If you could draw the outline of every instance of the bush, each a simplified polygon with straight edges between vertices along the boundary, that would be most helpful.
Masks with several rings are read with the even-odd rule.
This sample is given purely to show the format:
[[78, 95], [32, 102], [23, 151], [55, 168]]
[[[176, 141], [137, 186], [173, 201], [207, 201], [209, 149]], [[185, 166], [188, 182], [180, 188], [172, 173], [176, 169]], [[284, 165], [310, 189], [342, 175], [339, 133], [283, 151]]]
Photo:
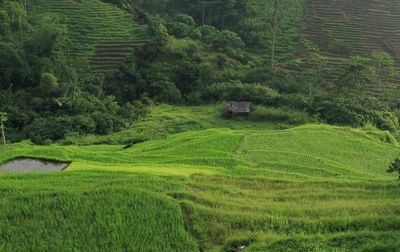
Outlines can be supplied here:
[[158, 102], [175, 103], [179, 103], [181, 100], [181, 93], [177, 88], [173, 82], [167, 81], [159, 81], [152, 83], [150, 86], [150, 94], [153, 99]]
[[215, 49], [221, 51], [225, 53], [232, 54], [233, 51], [237, 49], [241, 49], [245, 47], [245, 45], [241, 38], [234, 32], [227, 30], [218, 31], [215, 27], [204, 25], [197, 28], [200, 32], [202, 41], [210, 46]]
[[110, 133], [119, 129], [123, 126], [123, 124], [120, 120], [119, 122], [116, 117], [108, 114], [104, 114], [100, 112], [95, 112], [91, 114], [92, 121], [93, 119], [96, 125], [95, 132], [97, 134], [98, 134], [102, 135]]
[[24, 129], [25, 134], [27, 138], [31, 140], [35, 144], [43, 144], [51, 140], [56, 141], [64, 138], [66, 134], [73, 124], [70, 118], [66, 117], [61, 117], [59, 118], [38, 118], [34, 120], [31, 124]]
[[398, 180], [400, 180], [400, 159], [398, 158], [396, 158], [390, 165], [387, 170], [388, 173], [398, 173], [399, 177], [398, 176]]
[[190, 16], [182, 14], [175, 16], [175, 20], [168, 25], [168, 30], [170, 34], [175, 36], [176, 37], [181, 38], [186, 37], [190, 37], [195, 39], [200, 37], [201, 35], [199, 31], [195, 29], [195, 23], [194, 19]]
[[367, 122], [367, 121], [363, 113], [356, 112], [358, 109], [351, 105], [346, 103], [346, 101], [342, 100], [335, 101], [323, 101], [315, 106], [318, 106], [317, 110], [323, 120], [330, 124], [349, 125], [353, 126], [358, 127], [364, 126]]
[[133, 122], [148, 115], [150, 112], [150, 107], [153, 103], [147, 98], [143, 98], [139, 101], [135, 101], [128, 103], [123, 106], [119, 108], [118, 115], [118, 116], [122, 118], [126, 125], [130, 125]]
[[372, 111], [368, 113], [368, 119], [380, 129], [389, 131], [393, 133], [397, 131], [399, 127], [399, 123], [398, 119], [396, 115], [390, 112], [386, 111]]
[[314, 104], [314, 107], [319, 107], [315, 110], [320, 114], [320, 118], [331, 124], [348, 125], [356, 127], [364, 127], [367, 123], [371, 123], [381, 130], [387, 130], [393, 133], [399, 129], [399, 122], [397, 117], [394, 112], [389, 112], [383, 107], [370, 108], [370, 106], [354, 102], [350, 99], [337, 99], [333, 100], [324, 101]]
[[301, 124], [312, 121], [310, 117], [306, 112], [302, 111], [290, 110], [292, 109], [282, 107], [276, 108], [271, 107], [257, 106], [254, 110], [249, 116], [249, 120], [261, 122], [267, 122], [271, 121], [278, 122], [282, 122], [295, 125]]
[[256, 104], [276, 105], [280, 97], [280, 95], [275, 91], [271, 89], [260, 84], [244, 84], [240, 82], [237, 81], [233, 82], [216, 83], [203, 89], [201, 97], [203, 100], [208, 101], [212, 100], [217, 101], [223, 100], [236, 101], [247, 101], [252, 102]]
[[82, 115], [79, 115], [72, 118], [72, 119], [75, 130], [73, 131], [79, 134], [91, 134], [95, 132], [96, 128], [96, 122], [90, 117]]
[[50, 73], [43, 73], [41, 76], [40, 82], [40, 86], [41, 90], [47, 92], [51, 92], [57, 89], [58, 85], [58, 82], [57, 77]]

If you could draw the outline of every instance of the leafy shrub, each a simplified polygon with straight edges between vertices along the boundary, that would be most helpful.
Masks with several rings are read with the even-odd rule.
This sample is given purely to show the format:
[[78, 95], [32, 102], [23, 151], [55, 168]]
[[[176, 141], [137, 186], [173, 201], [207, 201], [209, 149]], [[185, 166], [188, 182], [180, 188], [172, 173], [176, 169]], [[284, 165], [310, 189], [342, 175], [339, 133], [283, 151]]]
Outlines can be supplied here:
[[247, 46], [258, 47], [265, 47], [266, 45], [265, 41], [267, 41], [266, 35], [258, 29], [254, 25], [247, 23], [243, 23], [238, 26], [238, 33], [240, 36], [244, 41]]
[[41, 76], [40, 83], [40, 87], [42, 91], [49, 92], [54, 91], [58, 86], [58, 82], [57, 77], [50, 73], [43, 73]]
[[400, 180], [400, 159], [398, 158], [396, 159], [392, 162], [387, 170], [388, 173], [392, 173], [397, 172], [399, 175], [398, 180]]
[[195, 20], [191, 16], [183, 14], [178, 14], [175, 18], [176, 21], [187, 25], [191, 27], [194, 27], [196, 24]]
[[202, 41], [210, 46], [215, 49], [230, 54], [235, 50], [244, 48], [245, 45], [241, 38], [234, 32], [227, 30], [218, 31], [215, 27], [204, 25], [200, 27], [198, 29], [200, 32]]
[[91, 118], [92, 118], [96, 125], [95, 132], [97, 134], [103, 135], [117, 130], [121, 128], [122, 126], [122, 122], [120, 121], [114, 116], [108, 114], [104, 114], [100, 112], [95, 112], [91, 114]]
[[146, 97], [142, 97], [142, 99], [138, 101], [134, 101], [126, 104], [118, 108], [117, 115], [123, 119], [124, 123], [124, 124], [129, 125], [133, 122], [137, 120], [146, 116], [150, 113], [150, 106], [152, 105], [152, 101]]
[[386, 111], [372, 111], [368, 113], [368, 119], [373, 123], [380, 129], [389, 131], [393, 133], [396, 132], [399, 127], [399, 123], [398, 119], [396, 115], [390, 112]]
[[351, 106], [351, 104], [347, 104], [344, 100], [338, 100], [336, 101], [323, 101], [316, 106], [318, 106], [317, 110], [323, 120], [324, 120], [328, 123], [333, 124], [345, 125], [349, 125], [357, 127], [364, 126], [367, 121], [362, 113], [358, 113], [356, 108]]
[[58, 140], [63, 139], [67, 132], [71, 127], [73, 125], [71, 120], [67, 117], [61, 117], [59, 118], [38, 118], [34, 120], [31, 124], [24, 129], [27, 138], [31, 140], [34, 144], [43, 144], [49, 140]]
[[201, 98], [206, 101], [215, 100], [246, 101], [252, 102], [258, 104], [273, 105], [277, 103], [280, 96], [278, 93], [273, 90], [258, 83], [254, 84], [244, 84], [238, 81], [233, 82], [229, 82], [217, 83], [209, 86], [203, 89], [202, 93]]
[[[149, 114], [149, 107], [150, 103], [145, 98], [141, 100], [128, 103], [122, 106], [115, 102], [113, 97], [106, 97], [101, 100], [95, 97], [88, 95], [79, 95], [75, 100], [65, 101], [63, 108], [65, 109], [64, 113], [60, 113], [36, 118], [26, 126], [23, 129], [24, 136], [36, 144], [44, 144], [51, 141], [58, 141], [63, 139], [67, 136], [73, 134], [77, 135], [96, 134], [102, 135], [117, 131], [124, 127], [129, 125], [136, 120]], [[14, 124], [19, 121], [13, 121]]]
[[200, 32], [201, 36], [201, 40], [207, 44], [211, 45], [216, 37], [218, 36], [219, 32], [215, 27], [207, 25], [203, 25], [203, 26], [198, 27], [198, 29]]
[[260, 106], [256, 106], [249, 116], [249, 120], [263, 122], [275, 121], [279, 122], [283, 122], [289, 124], [301, 124], [312, 121], [310, 117], [306, 112], [302, 111], [298, 111], [283, 107], [276, 108], [270, 107]]
[[365, 126], [369, 122], [377, 127], [382, 130], [387, 130], [391, 132], [396, 132], [399, 128], [399, 122], [397, 117], [395, 114], [377, 106], [376, 108], [369, 108], [371, 107], [364, 104], [354, 102], [350, 99], [336, 99], [334, 100], [329, 100], [320, 102], [314, 105], [318, 107], [317, 111], [322, 119], [331, 124], [348, 125], [356, 127], [361, 127]]
[[181, 99], [181, 94], [173, 82], [167, 81], [159, 81], [152, 83], [150, 86], [150, 94], [152, 98], [156, 101], [160, 102], [173, 103], [179, 103]]
[[74, 131], [78, 133], [89, 134], [94, 133], [96, 129], [96, 122], [92, 119], [94, 118], [82, 115], [78, 115], [78, 116], [73, 117], [72, 122], [74, 126], [75, 130]]
[[176, 37], [180, 38], [187, 37], [193, 38], [195, 39], [200, 37], [201, 35], [199, 31], [195, 29], [195, 23], [194, 19], [190, 16], [182, 14], [180, 14], [175, 17], [174, 21], [169, 24], [168, 25], [168, 30], [170, 34], [175, 36]]

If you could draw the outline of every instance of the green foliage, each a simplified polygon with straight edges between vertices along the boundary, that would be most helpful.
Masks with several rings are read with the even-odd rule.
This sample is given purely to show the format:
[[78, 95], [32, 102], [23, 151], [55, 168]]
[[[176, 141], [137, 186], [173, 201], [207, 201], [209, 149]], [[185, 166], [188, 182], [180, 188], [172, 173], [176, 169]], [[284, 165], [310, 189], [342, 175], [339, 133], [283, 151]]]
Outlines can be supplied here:
[[241, 38], [237, 34], [233, 32], [228, 30], [224, 30], [220, 31], [215, 28], [211, 26], [200, 26], [199, 30], [201, 34], [201, 38], [204, 42], [212, 47], [217, 50], [221, 51], [225, 53], [233, 53], [235, 49], [244, 49], [244, 44]]
[[150, 86], [150, 94], [153, 98], [155, 101], [169, 103], [179, 103], [181, 99], [181, 94], [179, 90], [178, 90], [173, 82], [165, 81], [159, 81], [152, 83]]
[[279, 94], [273, 90], [260, 84], [245, 84], [237, 81], [235, 82], [231, 82], [217, 83], [209, 86], [205, 88], [202, 92], [202, 99], [208, 101], [212, 100], [239, 101], [246, 101], [253, 102], [257, 104], [276, 105], [279, 98]]
[[162, 48], [166, 46], [170, 41], [170, 39], [167, 28], [161, 23], [157, 22], [153, 22], [150, 27], [150, 31], [151, 31], [154, 37], [154, 45], [159, 48]]
[[[37, 118], [70, 117], [68, 121], [77, 116], [87, 118], [99, 108], [101, 114], [82, 120], [76, 120], [83, 125], [76, 133], [71, 130], [62, 135], [77, 136], [84, 134], [106, 134], [123, 128], [145, 114], [146, 109], [141, 107], [135, 112], [130, 105], [147, 94], [157, 102], [197, 104], [206, 101], [247, 100], [257, 104], [278, 106], [282, 105], [306, 111], [311, 115], [329, 123], [362, 126], [369, 122], [380, 128], [394, 133], [398, 127], [398, 123], [391, 110], [397, 106], [395, 98], [385, 103], [370, 98], [368, 86], [375, 85], [388, 93], [397, 74], [391, 57], [385, 53], [375, 52], [369, 57], [354, 57], [346, 60], [339, 69], [338, 78], [334, 80], [324, 77], [332, 73], [316, 46], [301, 37], [302, 10], [304, 6], [302, 1], [280, 1], [276, 43], [276, 68], [273, 72], [265, 69], [270, 59], [271, 31], [267, 22], [273, 1], [260, 2], [250, 1], [173, 1], [106, 1], [90, 0], [73, 3], [63, 0], [58, 4], [41, 0], [33, 3], [31, 10], [26, 13], [23, 5], [10, 1], [4, 1], [1, 5], [2, 28], [0, 50], [0, 94], [2, 99], [1, 110], [13, 112], [8, 125], [14, 129], [12, 133], [14, 141], [23, 138], [24, 129]], [[95, 74], [91, 72], [87, 62], [91, 64], [91, 68], [109, 68], [92, 56], [96, 45], [106, 34], [108, 43], [101, 43], [97, 48], [136, 46], [118, 72]], [[103, 57], [115, 62], [127, 55], [129, 48]], [[273, 117], [279, 117], [276, 113], [283, 113], [281, 118], [298, 117], [278, 109]], [[116, 97], [116, 102], [109, 102], [104, 98], [110, 95]], [[96, 18], [99, 10], [106, 18], [102, 21]], [[135, 20], [146, 26], [139, 25], [131, 20]], [[124, 120], [121, 114], [125, 114], [128, 119]], [[304, 113], [304, 121], [309, 120]], [[30, 93], [33, 99], [27, 99]]]
[[324, 120], [329, 123], [346, 125], [350, 125], [358, 127], [370, 122], [383, 130], [387, 130], [393, 133], [397, 131], [399, 127], [398, 119], [393, 111], [390, 95], [386, 101], [375, 97], [370, 94], [369, 87], [374, 86], [379, 90], [385, 91], [384, 87], [391, 86], [397, 74], [392, 58], [388, 54], [375, 52], [368, 58], [356, 56], [344, 61], [343, 65], [339, 72], [339, 76], [334, 82], [334, 86], [330, 89], [326, 89], [327, 92], [321, 92], [307, 103], [309, 111], [317, 114]]
[[199, 37], [199, 33], [198, 32], [195, 28], [195, 23], [194, 19], [190, 16], [182, 14], [178, 14], [175, 18], [174, 22], [170, 24], [168, 29], [170, 34], [174, 35], [175, 37], [182, 38], [186, 37], [195, 38]]
[[338, 98], [338, 99], [325, 101], [318, 103], [319, 108], [317, 110], [321, 117], [329, 123], [334, 124], [351, 125], [357, 127], [363, 126], [369, 122], [375, 125], [382, 130], [387, 130], [394, 133], [399, 129], [399, 122], [397, 117], [394, 113], [389, 111], [385, 108], [379, 107], [379, 101], [372, 99], [367, 100], [362, 103], [349, 99]]
[[398, 158], [393, 161], [392, 162], [387, 170], [388, 173], [396, 173], [396, 171], [399, 175], [398, 180], [400, 180], [400, 159]]
[[371, 86], [376, 86], [376, 88], [381, 89], [393, 82], [397, 74], [397, 72], [394, 67], [394, 62], [391, 56], [382, 52], [373, 52], [369, 58], [360, 57], [358, 56], [352, 57], [344, 62], [341, 74], [336, 83], [336, 86], [340, 94], [350, 96], [358, 96], [360, 100], [365, 98], [363, 96], [368, 95], [368, 88]]
[[28, 18], [25, 11], [20, 3], [15, 1], [5, 0], [0, 3], [0, 17], [2, 22], [0, 22], [0, 34], [5, 37], [15, 35], [20, 32], [26, 31], [30, 29], [30, 26], [28, 22]]
[[307, 113], [303, 111], [294, 110], [287, 108], [281, 107], [277, 108], [261, 106], [255, 106], [249, 117], [249, 120], [263, 122], [273, 121], [274, 122], [283, 122], [290, 125], [296, 125], [305, 123], [313, 121]]
[[134, 123], [129, 127], [117, 132], [106, 135], [86, 135], [86, 136], [71, 134], [67, 136], [66, 140], [61, 141], [62, 144], [89, 145], [94, 144], [128, 144], [134, 142], [141, 142], [149, 140], [162, 139], [166, 138], [168, 135], [191, 131], [195, 131], [213, 128], [227, 128], [239, 130], [241, 129], [258, 130], [282, 129], [288, 127], [281, 122], [261, 122], [245, 120], [241, 120], [241, 118], [235, 118], [228, 120], [222, 117], [218, 109], [227, 105], [223, 103], [201, 105], [197, 106], [171, 105], [163, 104], [152, 106], [149, 115]]
[[233, 26], [237, 24], [245, 18], [250, 10], [249, 1], [247, 0], [232, 0], [214, 1], [210, 0], [202, 1], [186, 1], [172, 0], [168, 1], [169, 9], [174, 9], [194, 17], [197, 22], [205, 26], [205, 24], [214, 26], [219, 27]]
[[0, 112], [0, 122], [3, 123], [6, 121], [7, 121], [8, 117], [7, 113], [3, 112]]
[[57, 77], [50, 73], [44, 73], [41, 75], [40, 84], [40, 88], [45, 92], [52, 92], [56, 90], [58, 86], [58, 82]]
[[29, 76], [29, 69], [27, 63], [21, 56], [13, 45], [9, 43], [0, 43], [0, 88], [5, 89], [9, 88], [12, 84], [21, 85], [26, 80], [28, 80]]
[[[58, 141], [63, 139], [69, 135], [106, 134], [120, 130], [131, 125], [134, 121], [144, 117], [149, 113], [149, 105], [145, 99], [126, 104], [121, 106], [110, 96], [99, 99], [86, 93], [80, 93], [74, 98], [64, 98], [59, 101], [60, 105], [59, 112], [43, 117], [32, 118], [23, 128], [21, 134], [36, 144], [42, 144], [49, 141]], [[18, 114], [11, 119], [11, 123], [16, 125], [19, 123]]]

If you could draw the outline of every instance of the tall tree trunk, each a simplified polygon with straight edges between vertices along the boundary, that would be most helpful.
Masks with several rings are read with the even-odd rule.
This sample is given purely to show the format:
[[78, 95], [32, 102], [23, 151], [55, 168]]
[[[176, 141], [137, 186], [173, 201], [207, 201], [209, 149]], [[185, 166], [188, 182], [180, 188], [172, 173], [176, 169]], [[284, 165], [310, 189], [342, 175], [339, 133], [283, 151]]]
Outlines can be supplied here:
[[6, 141], [4, 129], [4, 125], [2, 122], [0, 126], [1, 130], [1, 133], [3, 141], [3, 144], [6, 145]]
[[223, 9], [222, 14], [222, 28], [226, 27], [225, 26], [225, 9]]
[[272, 41], [271, 56], [271, 70], [274, 74], [275, 70], [275, 56], [276, 38], [277, 21], [278, 9], [278, 0], [274, 0], [273, 15], [271, 18], [272, 37]]
[[205, 25], [205, 4], [203, 4], [202, 9], [202, 25]]

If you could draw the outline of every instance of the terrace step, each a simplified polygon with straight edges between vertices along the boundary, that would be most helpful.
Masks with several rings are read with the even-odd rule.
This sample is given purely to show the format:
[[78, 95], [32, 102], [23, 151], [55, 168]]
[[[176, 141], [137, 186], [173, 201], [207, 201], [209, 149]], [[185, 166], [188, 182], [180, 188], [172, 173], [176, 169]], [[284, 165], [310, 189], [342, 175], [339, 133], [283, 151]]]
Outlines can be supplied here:
[[111, 4], [105, 3], [100, 0], [82, 0], [78, 1], [64, 0], [33, 0], [29, 2], [29, 10], [36, 15], [50, 15], [56, 17], [60, 23], [66, 26], [71, 38], [71, 42], [68, 54], [73, 58], [84, 58], [89, 59], [89, 62], [96, 66], [100, 65], [109, 66], [107, 70], [113, 71], [121, 64], [129, 53], [131, 48], [145, 44], [149, 39], [149, 34], [147, 26], [135, 23], [132, 15]]
[[[328, 56], [328, 63], [335, 67], [341, 61], [336, 59], [349, 57], [346, 55], [332, 55], [324, 41], [334, 39], [351, 48], [353, 54], [364, 56], [368, 56], [374, 51], [385, 51], [394, 57], [397, 65], [400, 69], [400, 2], [395, 0], [305, 0], [306, 19], [307, 21], [304, 28], [305, 37], [320, 47], [322, 54]], [[370, 87], [371, 93], [377, 93], [378, 88]], [[400, 86], [400, 79], [396, 83]]]

